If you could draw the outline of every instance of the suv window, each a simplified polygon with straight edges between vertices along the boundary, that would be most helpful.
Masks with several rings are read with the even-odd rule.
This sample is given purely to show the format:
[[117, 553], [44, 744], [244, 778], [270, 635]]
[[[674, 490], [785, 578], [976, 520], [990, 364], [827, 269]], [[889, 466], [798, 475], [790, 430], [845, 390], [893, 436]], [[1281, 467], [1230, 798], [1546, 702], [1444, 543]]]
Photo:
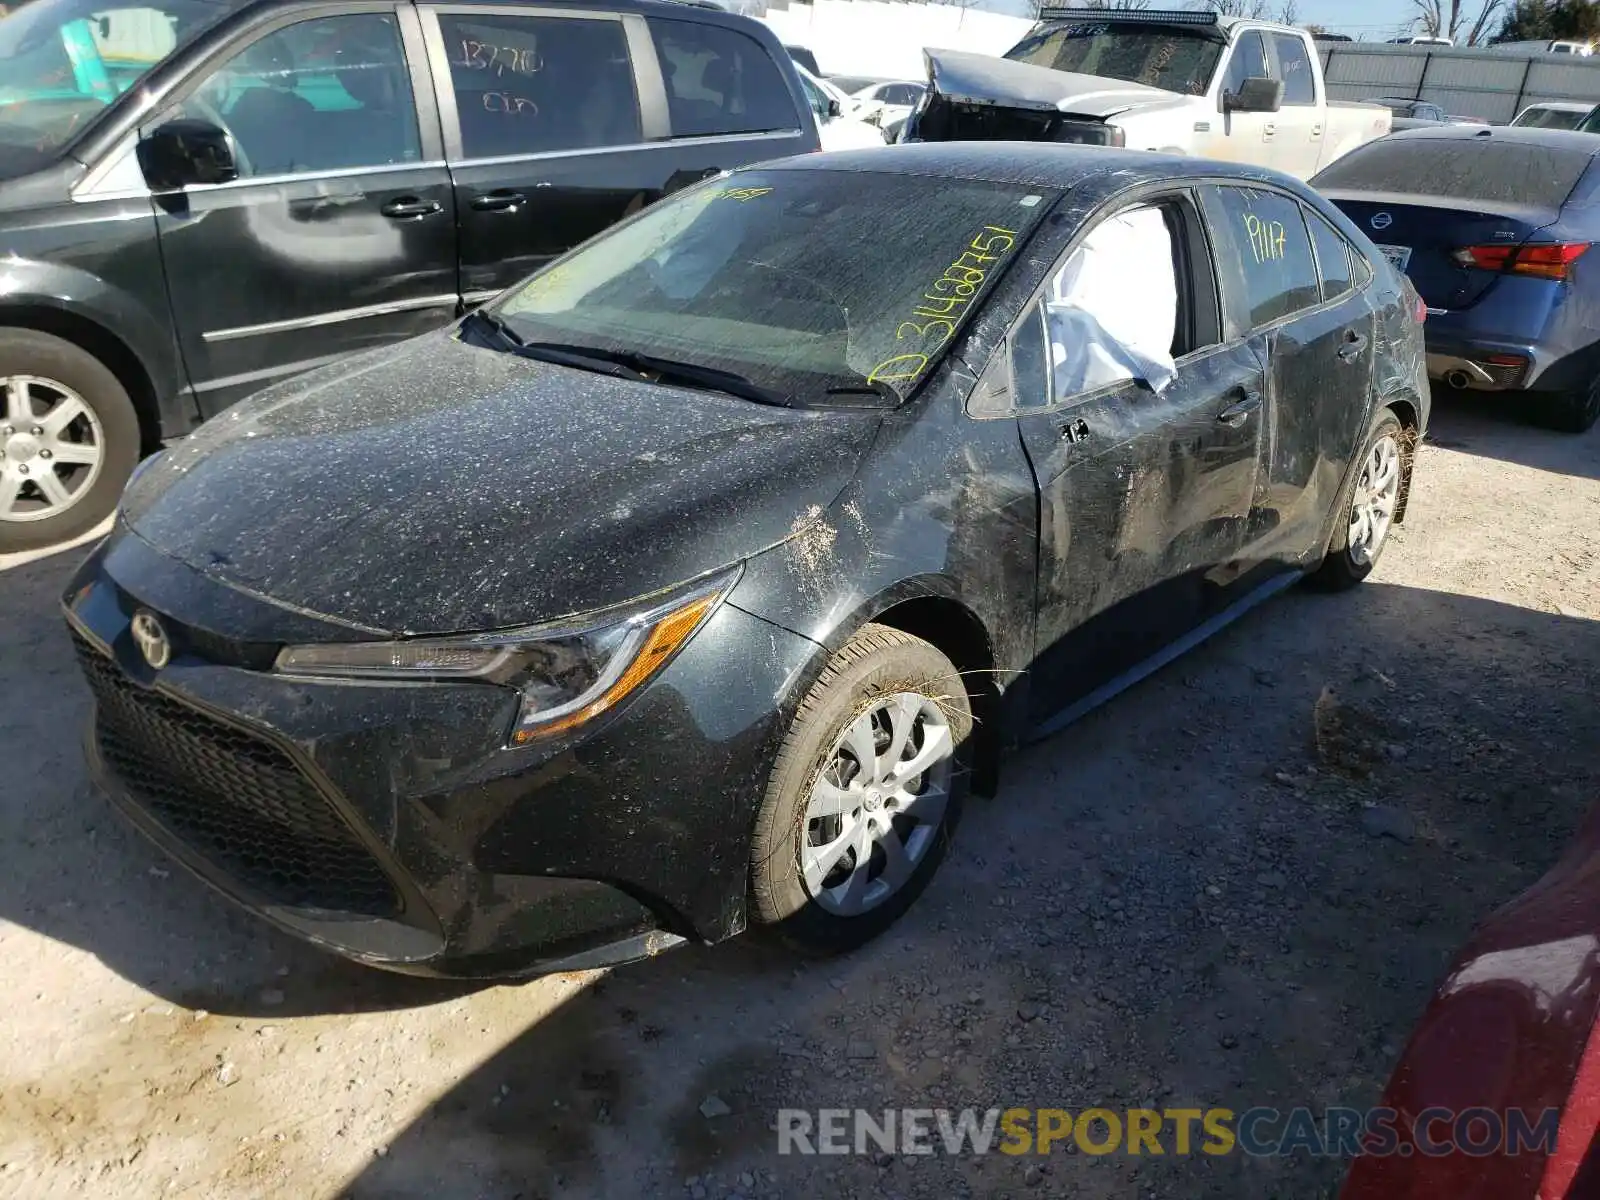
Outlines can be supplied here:
[[464, 158], [484, 158], [633, 144], [642, 140], [637, 94], [623, 26], [619, 20], [512, 15], [440, 13], [438, 20], [449, 60]]
[[1310, 231], [1322, 287], [1323, 301], [1331, 300], [1348, 292], [1355, 286], [1352, 256], [1356, 253], [1343, 236], [1315, 211], [1307, 210], [1305, 215]]
[[232, 135], [239, 150], [239, 174], [244, 178], [367, 167], [421, 161], [419, 130], [404, 52], [393, 16], [370, 13], [325, 17], [296, 23], [260, 38], [209, 75], [182, 105], [183, 114], [219, 123]]
[[1275, 34], [1275, 40], [1282, 77], [1285, 85], [1283, 104], [1291, 106], [1315, 105], [1315, 81], [1311, 62], [1304, 41], [1293, 34]]
[[717, 25], [651, 17], [649, 22], [656, 44], [666, 84], [674, 136], [699, 136], [791, 130], [800, 125], [785, 78], [764, 48], [754, 39], [741, 32]]
[[1258, 189], [1223, 186], [1212, 191], [1219, 209], [1214, 215], [1221, 252], [1231, 257], [1239, 268], [1229, 276], [1242, 282], [1242, 296], [1238, 284], [1230, 289], [1230, 308], [1237, 324], [1246, 330], [1262, 326], [1322, 302], [1319, 278], [1300, 203], [1282, 194]]
[[1271, 78], [1271, 71], [1268, 65], [1265, 42], [1258, 32], [1246, 32], [1239, 40], [1230, 61], [1224, 87], [1226, 94], [1237, 94], [1247, 78]]

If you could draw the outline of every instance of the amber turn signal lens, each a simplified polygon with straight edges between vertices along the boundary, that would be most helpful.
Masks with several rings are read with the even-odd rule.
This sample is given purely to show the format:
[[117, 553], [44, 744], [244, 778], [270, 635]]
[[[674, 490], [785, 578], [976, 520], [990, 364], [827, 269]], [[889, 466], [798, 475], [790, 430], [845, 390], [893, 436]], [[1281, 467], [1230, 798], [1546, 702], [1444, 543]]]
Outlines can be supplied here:
[[584, 707], [542, 724], [516, 730], [511, 739], [512, 745], [524, 745], [536, 739], [565, 731], [584, 724], [617, 704], [655, 675], [689, 639], [723, 594], [719, 591], [697, 597], [678, 609], [662, 616], [651, 629], [633, 660], [609, 688]]

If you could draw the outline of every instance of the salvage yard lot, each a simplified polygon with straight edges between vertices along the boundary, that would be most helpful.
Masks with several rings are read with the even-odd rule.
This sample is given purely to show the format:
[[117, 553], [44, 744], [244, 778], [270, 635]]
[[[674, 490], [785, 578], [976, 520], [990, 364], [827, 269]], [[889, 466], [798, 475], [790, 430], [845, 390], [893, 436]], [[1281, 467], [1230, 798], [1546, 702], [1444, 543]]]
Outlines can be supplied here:
[[1446, 960], [1476, 922], [1545, 869], [1600, 792], [1600, 431], [1570, 439], [1509, 423], [1488, 405], [1445, 399], [1419, 463], [1410, 514], [1371, 582], [1340, 597], [1291, 592], [1073, 728], [1011, 760], [999, 798], [970, 804], [951, 858], [922, 901], [885, 939], [846, 959], [802, 968], [746, 939], [600, 974], [478, 990], [382, 975], [319, 954], [232, 910], [130, 834], [86, 783], [78, 742], [88, 700], [55, 606], [77, 552], [0, 573], [0, 1197], [197, 1197], [880, 1196], [1310, 1197], [1338, 1182], [1337, 1163], [1226, 1158], [779, 1158], [772, 1126], [778, 1108], [1370, 1106]]

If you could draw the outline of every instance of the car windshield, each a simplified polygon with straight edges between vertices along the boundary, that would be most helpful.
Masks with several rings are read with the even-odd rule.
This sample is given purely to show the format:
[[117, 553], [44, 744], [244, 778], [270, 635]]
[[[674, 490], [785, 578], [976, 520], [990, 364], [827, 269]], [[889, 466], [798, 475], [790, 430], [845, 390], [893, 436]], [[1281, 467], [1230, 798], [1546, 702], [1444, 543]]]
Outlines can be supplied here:
[[[688, 189], [601, 235], [531, 279], [492, 309], [519, 339], [643, 355], [730, 372], [799, 404], [892, 403], [904, 398], [934, 366], [1013, 260], [1033, 227], [1060, 194], [1043, 188], [902, 174], [804, 169], [737, 172]], [[831, 388], [860, 393], [849, 400], [830, 398]]]
[[1373, 192], [1451, 198], [1467, 203], [1521, 204], [1559, 210], [1589, 167], [1594, 152], [1587, 146], [1556, 146], [1500, 140], [1483, 140], [1475, 136], [1455, 138], [1392, 138], [1371, 142], [1336, 161], [1311, 181], [1317, 189], [1347, 192]]
[[1122, 24], [1111, 21], [1084, 21], [1064, 24], [1050, 24], [1022, 40], [1005, 55], [1008, 59], [1057, 70], [1120, 79], [1184, 95], [1206, 94], [1226, 43], [1214, 29]]
[[1583, 111], [1578, 111], [1541, 107], [1530, 108], [1513, 123], [1521, 127], [1561, 129], [1567, 130], [1575, 129], [1584, 121], [1587, 114]]
[[9, 166], [25, 169], [47, 162], [102, 111], [190, 37], [225, 17], [231, 9], [227, 0], [152, 0], [136, 6], [108, 5], [101, 0], [33, 0], [0, 20], [0, 174]]

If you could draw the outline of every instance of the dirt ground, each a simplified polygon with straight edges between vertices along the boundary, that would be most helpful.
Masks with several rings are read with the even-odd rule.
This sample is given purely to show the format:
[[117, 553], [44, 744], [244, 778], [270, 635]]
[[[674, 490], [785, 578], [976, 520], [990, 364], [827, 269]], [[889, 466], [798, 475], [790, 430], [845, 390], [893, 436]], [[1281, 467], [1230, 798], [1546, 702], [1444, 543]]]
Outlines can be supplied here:
[[999, 799], [970, 805], [950, 861], [902, 926], [851, 958], [804, 968], [748, 938], [601, 974], [482, 989], [448, 988], [357, 968], [296, 944], [225, 905], [130, 834], [85, 781], [77, 739], [87, 704], [54, 603], [76, 553], [0, 573], [0, 1197], [67, 1197], [622, 1197], [1309, 1197], [1330, 1194], [1342, 1172], [1334, 1161], [1188, 1157], [779, 1157], [773, 1125], [777, 1108], [1372, 1105], [1446, 960], [1476, 922], [1547, 868], [1596, 795], [1600, 753], [1600, 431], [1578, 440], [1517, 425], [1483, 404], [1444, 404], [1419, 465], [1411, 515], [1371, 582], [1340, 598], [1291, 592], [1070, 730], [1011, 761]]

